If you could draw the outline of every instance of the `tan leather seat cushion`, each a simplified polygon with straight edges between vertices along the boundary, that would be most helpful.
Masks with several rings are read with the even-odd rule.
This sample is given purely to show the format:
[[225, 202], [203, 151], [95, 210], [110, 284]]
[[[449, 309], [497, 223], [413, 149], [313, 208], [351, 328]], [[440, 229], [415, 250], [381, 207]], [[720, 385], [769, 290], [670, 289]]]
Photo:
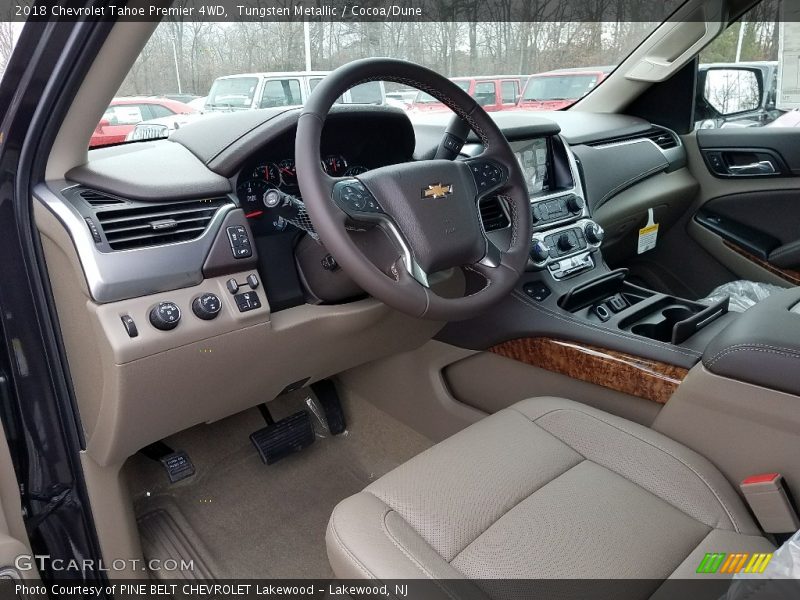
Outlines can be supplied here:
[[337, 506], [328, 527], [327, 543], [330, 562], [337, 576], [345, 578], [469, 578], [482, 580], [476, 593], [499, 597], [507, 596], [497, 579], [546, 578], [629, 578], [659, 580], [678, 574], [682, 577], [692, 575], [704, 551], [771, 551], [772, 547], [761, 535], [736, 492], [714, 466], [701, 456], [653, 430], [572, 401], [555, 398], [537, 398], [524, 401], [479, 422], [412, 459]]

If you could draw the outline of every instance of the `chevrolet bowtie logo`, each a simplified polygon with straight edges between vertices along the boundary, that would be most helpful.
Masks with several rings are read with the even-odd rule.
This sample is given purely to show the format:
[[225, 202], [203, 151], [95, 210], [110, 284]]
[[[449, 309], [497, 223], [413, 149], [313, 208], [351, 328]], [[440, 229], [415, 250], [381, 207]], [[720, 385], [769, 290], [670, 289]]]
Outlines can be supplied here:
[[436, 184], [432, 184], [422, 190], [422, 198], [426, 199], [429, 198], [436, 199], [445, 197], [453, 192], [453, 184], [444, 184], [438, 183]]

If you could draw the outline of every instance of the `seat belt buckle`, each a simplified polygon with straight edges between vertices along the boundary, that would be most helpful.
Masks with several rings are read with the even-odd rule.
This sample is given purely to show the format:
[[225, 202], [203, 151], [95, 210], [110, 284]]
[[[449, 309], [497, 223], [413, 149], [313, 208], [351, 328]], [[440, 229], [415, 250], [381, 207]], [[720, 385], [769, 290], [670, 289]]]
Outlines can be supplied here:
[[794, 532], [800, 529], [800, 520], [789, 498], [783, 477], [780, 473], [765, 473], [747, 477], [740, 484], [740, 488], [750, 508], [760, 525], [762, 530], [767, 533], [785, 533]]

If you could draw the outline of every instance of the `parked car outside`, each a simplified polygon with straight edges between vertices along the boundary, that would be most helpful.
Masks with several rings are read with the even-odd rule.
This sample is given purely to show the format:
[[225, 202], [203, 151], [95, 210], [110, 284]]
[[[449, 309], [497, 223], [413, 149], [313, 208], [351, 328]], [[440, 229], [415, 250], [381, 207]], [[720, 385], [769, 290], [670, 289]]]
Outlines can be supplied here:
[[533, 110], [558, 110], [568, 107], [588, 93], [603, 81], [613, 70], [614, 66], [591, 66], [576, 68], [560, 69], [533, 75], [529, 78], [517, 105], [520, 109]]
[[[230, 112], [235, 111], [288, 106], [303, 105], [316, 85], [327, 75], [327, 71], [308, 71], [306, 72], [272, 72], [239, 74], [220, 77], [213, 82], [205, 103], [205, 111]], [[351, 104], [374, 104], [379, 105], [387, 103], [384, 82], [369, 82], [354, 87], [344, 94], [339, 102]]]
[[[492, 112], [515, 108], [521, 90], [524, 86], [529, 76], [521, 75], [490, 75], [477, 77], [462, 77], [450, 78], [453, 82], [475, 99], [488, 112]], [[420, 91], [408, 109], [413, 112], [432, 112], [449, 110], [444, 104], [429, 94]]]
[[125, 141], [136, 141], [167, 138], [175, 131], [186, 125], [208, 117], [215, 113], [207, 113], [197, 112], [190, 114], [180, 114], [143, 121], [135, 125], [133, 129], [126, 135]]
[[134, 129], [135, 125], [143, 121], [157, 118], [191, 114], [199, 112], [189, 105], [162, 97], [147, 98], [139, 97], [115, 97], [106, 110], [91, 137], [89, 147], [92, 148], [114, 144], [125, 141], [126, 136]]

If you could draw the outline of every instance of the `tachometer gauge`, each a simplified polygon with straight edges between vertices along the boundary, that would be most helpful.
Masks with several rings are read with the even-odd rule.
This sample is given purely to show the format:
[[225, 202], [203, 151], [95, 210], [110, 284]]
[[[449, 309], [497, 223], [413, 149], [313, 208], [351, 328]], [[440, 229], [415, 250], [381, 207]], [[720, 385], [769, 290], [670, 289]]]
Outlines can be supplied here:
[[354, 165], [347, 168], [344, 173], [345, 176], [355, 176], [359, 175], [368, 171], [368, 168], [360, 165]]
[[347, 170], [348, 164], [345, 158], [340, 155], [330, 155], [325, 158], [323, 162], [323, 168], [330, 176], [340, 176]]
[[279, 168], [281, 179], [283, 185], [295, 187], [297, 186], [297, 177], [295, 163], [294, 159], [284, 159], [279, 162], [277, 166]]
[[281, 176], [279, 168], [275, 163], [266, 163], [258, 166], [253, 172], [252, 178], [260, 178], [275, 186], [279, 186], [281, 183]]
[[257, 178], [247, 180], [237, 185], [237, 195], [239, 199], [241, 207], [248, 218], [255, 218], [261, 216], [264, 212], [265, 206], [263, 202], [264, 194], [269, 190], [276, 187], [263, 179]]

